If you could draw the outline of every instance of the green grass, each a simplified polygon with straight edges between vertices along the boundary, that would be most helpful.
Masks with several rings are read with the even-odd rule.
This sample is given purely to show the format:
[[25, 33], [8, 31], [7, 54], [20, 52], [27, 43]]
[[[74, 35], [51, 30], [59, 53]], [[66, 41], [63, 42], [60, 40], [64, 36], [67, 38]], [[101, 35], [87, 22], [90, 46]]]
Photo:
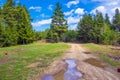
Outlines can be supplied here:
[[100, 54], [102, 55], [99, 55], [102, 60], [112, 65], [112, 66], [119, 67], [120, 67], [120, 62], [115, 60], [113, 60], [109, 58], [104, 54]]
[[81, 44], [81, 45], [89, 50], [96, 51], [109, 51], [107, 47], [106, 49], [106, 46], [94, 44], [93, 43], [89, 43], [87, 44]]
[[[34, 44], [25, 45], [15, 46], [3, 48], [0, 48], [0, 60], [8, 59], [9, 61], [6, 63], [4, 63], [0, 64], [0, 80], [28, 80], [33, 77], [37, 74], [42, 72], [43, 70], [44, 69], [50, 65], [54, 60], [62, 55], [64, 50], [70, 47], [66, 44], [62, 43], [56, 43], [52, 44], [48, 43], [32, 43]], [[37, 66], [33, 68], [27, 68], [26, 66], [30, 65], [31, 64], [36, 62], [40, 62], [40, 65]], [[8, 53], [8, 55], [3, 54], [5, 53]]]
[[[114, 60], [110, 58], [109, 59], [107, 55], [118, 56], [120, 56], [120, 51], [116, 50], [113, 50], [109, 48], [113, 46], [105, 45], [99, 45], [90, 43], [86, 44], [81, 44], [81, 46], [85, 47], [87, 50], [91, 52], [95, 55], [99, 56], [101, 60], [105, 61], [106, 62], [115, 67], [120, 67], [120, 61]], [[96, 53], [100, 53], [101, 54], [96, 54]]]

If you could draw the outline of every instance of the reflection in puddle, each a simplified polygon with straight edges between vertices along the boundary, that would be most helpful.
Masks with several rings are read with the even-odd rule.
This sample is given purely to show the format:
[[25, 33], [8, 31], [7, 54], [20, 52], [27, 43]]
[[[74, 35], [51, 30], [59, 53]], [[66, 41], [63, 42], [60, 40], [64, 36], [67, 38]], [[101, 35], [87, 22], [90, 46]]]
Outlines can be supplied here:
[[[57, 73], [57, 76], [52, 76], [52, 75], [45, 75], [42, 79], [42, 80], [54, 80], [55, 77], [55, 80], [63, 80], [64, 77], [64, 80], [77, 80], [82, 77], [82, 74], [79, 71], [77, 71], [76, 66], [78, 65], [76, 64], [76, 60], [73, 60], [73, 59], [68, 59], [68, 60], [65, 60], [66, 63], [68, 64], [68, 67], [66, 69], [67, 69], [65, 73], [63, 73], [64, 71], [61, 72], [60, 73]], [[63, 76], [63, 78], [61, 76]], [[62, 74], [61, 74], [62, 73]], [[57, 78], [58, 77], [58, 78]]]
[[76, 66], [76, 61], [74, 60], [65, 60], [65, 61], [68, 65], [67, 70], [64, 74], [64, 80], [77, 80], [82, 77], [82, 74], [81, 73], [77, 71]]
[[53, 76], [51, 75], [46, 75], [41, 79], [44, 80], [54, 80]]

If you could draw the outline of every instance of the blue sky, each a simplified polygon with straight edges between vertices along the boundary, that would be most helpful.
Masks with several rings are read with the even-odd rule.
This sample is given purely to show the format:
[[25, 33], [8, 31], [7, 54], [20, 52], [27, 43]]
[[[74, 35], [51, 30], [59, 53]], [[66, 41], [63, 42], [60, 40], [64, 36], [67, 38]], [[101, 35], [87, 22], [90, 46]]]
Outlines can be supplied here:
[[[55, 6], [56, 2], [60, 2], [62, 6], [62, 9], [65, 15], [66, 20], [67, 19], [69, 27], [69, 29], [76, 29], [77, 24], [84, 13], [87, 12], [93, 14], [95, 14], [95, 11], [98, 10], [102, 12], [103, 14], [108, 13], [110, 17], [111, 20], [113, 15], [114, 15], [114, 11], [116, 8], [120, 9], [120, 0], [14, 0], [17, 4], [19, 1], [22, 5], [26, 5], [26, 6], [30, 13], [32, 19], [33, 19], [32, 23], [33, 27], [36, 31], [43, 31], [48, 28], [50, 27], [51, 19], [52, 14], [55, 8]], [[2, 6], [6, 0], [0, 0], [0, 6]]]

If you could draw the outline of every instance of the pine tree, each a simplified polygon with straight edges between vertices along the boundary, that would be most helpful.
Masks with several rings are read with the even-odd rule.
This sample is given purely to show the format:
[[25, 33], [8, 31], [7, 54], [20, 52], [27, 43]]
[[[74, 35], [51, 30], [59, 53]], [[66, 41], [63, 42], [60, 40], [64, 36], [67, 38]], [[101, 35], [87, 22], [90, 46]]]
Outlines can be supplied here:
[[3, 47], [5, 42], [4, 39], [5, 39], [4, 32], [4, 28], [2, 24], [0, 22], [0, 47]]
[[46, 40], [47, 39], [51, 40], [49, 39], [53, 38], [53, 33], [51, 29], [50, 28], [47, 32]]
[[31, 20], [30, 16], [25, 6], [22, 7], [20, 4], [21, 3], [19, 3], [16, 9], [17, 9], [19, 13], [16, 14], [18, 14], [17, 17], [17, 24], [18, 22], [17, 26], [18, 38], [18, 43], [21, 44], [25, 44], [33, 42], [35, 38], [33, 28], [32, 30]]
[[52, 18], [51, 26], [50, 30], [51, 28], [53, 35], [52, 33], [53, 37], [52, 40], [55, 42], [59, 42], [57, 41], [62, 40], [62, 38], [63, 34], [67, 31], [68, 25], [67, 27], [67, 22], [64, 18], [64, 15], [62, 9], [61, 11], [62, 8], [59, 2], [58, 4], [57, 2], [56, 7], [56, 8], [53, 13]]
[[119, 9], [116, 9], [115, 12], [115, 16], [113, 18], [113, 26], [116, 31], [120, 31], [120, 14]]
[[1, 48], [3, 46], [8, 46], [15, 45], [19, 43], [20, 44], [25, 44], [33, 42], [35, 40], [34, 33], [33, 28], [32, 30], [31, 20], [30, 16], [25, 6], [21, 6], [19, 3], [17, 7], [16, 8], [14, 1], [12, 0], [7, 0], [5, 4], [4, 4], [2, 8], [0, 8], [0, 42], [1, 46], [0, 44]]
[[78, 26], [78, 32], [80, 40], [82, 40], [84, 42], [88, 42], [92, 41], [92, 37], [93, 35], [92, 36], [93, 28], [93, 23], [92, 16], [90, 14], [86, 14], [86, 12], [83, 16], [83, 17], [79, 22], [77, 28]]
[[111, 24], [108, 14], [106, 12], [105, 17], [105, 23], [111, 26]]
[[114, 31], [110, 29], [110, 25], [106, 24], [105, 24], [103, 28], [103, 32], [101, 33], [102, 37], [102, 43], [105, 44], [110, 45], [116, 42], [117, 41], [117, 37], [115, 36], [117, 36], [115, 32]]
[[102, 27], [104, 26], [104, 19], [102, 13], [96, 10], [96, 22], [97, 26], [101, 28]]
[[102, 29], [104, 26], [105, 21], [103, 17], [102, 13], [96, 10], [96, 14], [93, 19], [93, 23], [95, 23], [93, 25], [94, 29], [93, 27], [94, 37], [94, 42], [97, 43], [101, 43], [102, 41], [101, 33], [103, 32]]
[[3, 21], [5, 29], [5, 37], [6, 35], [5, 42], [5, 46], [16, 45], [17, 43], [17, 37], [18, 39], [17, 35], [16, 26], [16, 22], [15, 15], [16, 17], [16, 12], [14, 4], [14, 1], [12, 0], [6, 0], [8, 1], [4, 4], [3, 8], [3, 12], [4, 16], [3, 14], [4, 21]]
[[4, 32], [5, 32], [3, 24], [3, 17], [2, 8], [0, 8], [0, 47], [3, 47], [5, 42], [4, 40], [5, 38]]
[[5, 4], [4, 3], [4, 7], [14, 7], [15, 6], [15, 2], [12, 0], [7, 0]]

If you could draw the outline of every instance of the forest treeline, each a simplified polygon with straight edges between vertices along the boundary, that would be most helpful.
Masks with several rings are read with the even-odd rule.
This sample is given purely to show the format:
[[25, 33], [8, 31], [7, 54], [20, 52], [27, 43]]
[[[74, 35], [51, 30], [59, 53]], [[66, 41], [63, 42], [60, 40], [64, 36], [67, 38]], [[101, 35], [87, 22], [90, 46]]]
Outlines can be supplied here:
[[120, 42], [120, 14], [119, 9], [116, 9], [115, 11], [115, 15], [113, 17], [111, 21], [110, 21], [109, 17], [107, 13], [104, 15], [100, 12], [97, 10], [96, 9], [96, 13], [97, 14], [93, 15], [86, 13], [84, 14], [82, 19], [80, 19], [80, 20], [77, 27], [78, 29], [78, 39], [82, 41], [83, 42], [91, 42], [95, 43], [108, 44], [119, 44]]
[[68, 27], [67, 21], [64, 17], [64, 12], [62, 11], [62, 7], [59, 2], [58, 4], [57, 2], [56, 7], [54, 10], [51, 19], [52, 17], [51, 25], [50, 23], [50, 28], [46, 30], [43, 32], [38, 31], [34, 31], [31, 24], [32, 19], [31, 18], [29, 12], [26, 7], [20, 4], [21, 3], [15, 4], [16, 3], [12, 0], [7, 0], [5, 4], [1, 7], [0, 8], [0, 47], [4, 47], [9, 46], [20, 44], [26, 44], [31, 43], [38, 40], [44, 39], [51, 42], [57, 42], [61, 41], [68, 42], [76, 42], [74, 41], [81, 42], [89, 42], [105, 44], [119, 44], [120, 42], [120, 14], [119, 9], [116, 9], [115, 11], [115, 15], [113, 15], [113, 19], [110, 21], [109, 17], [107, 13], [104, 15], [100, 12], [96, 10], [96, 14], [95, 15], [87, 13], [85, 13], [79, 22], [76, 30], [69, 30]]
[[119, 9], [116, 9], [115, 11], [115, 15], [114, 13], [113, 17], [111, 21], [107, 13], [104, 15], [100, 12], [97, 10], [96, 9], [96, 13], [94, 15], [89, 13], [85, 13], [80, 20], [77, 26], [77, 29], [75, 30], [68, 30], [68, 26], [67, 22], [64, 17], [64, 15], [61, 9], [61, 5], [58, 3], [57, 2], [56, 8], [53, 13], [52, 20], [50, 27], [51, 28], [47, 30], [44, 32], [48, 35], [46, 35], [46, 39], [48, 39], [52, 40], [52, 42], [64, 41], [67, 42], [71, 41], [73, 42], [77, 41], [78, 42], [86, 42], [97, 43], [110, 45], [114, 44], [112, 45], [119, 45], [120, 41], [120, 14]]
[[19, 4], [18, 2], [17, 6], [13, 0], [7, 0], [5, 4], [0, 8], [0, 47], [10, 46], [20, 44], [25, 44], [30, 43], [34, 41], [34, 32], [32, 28], [31, 21], [33, 19], [31, 19], [28, 11], [26, 7], [25, 6], [21, 6], [20, 2]]

